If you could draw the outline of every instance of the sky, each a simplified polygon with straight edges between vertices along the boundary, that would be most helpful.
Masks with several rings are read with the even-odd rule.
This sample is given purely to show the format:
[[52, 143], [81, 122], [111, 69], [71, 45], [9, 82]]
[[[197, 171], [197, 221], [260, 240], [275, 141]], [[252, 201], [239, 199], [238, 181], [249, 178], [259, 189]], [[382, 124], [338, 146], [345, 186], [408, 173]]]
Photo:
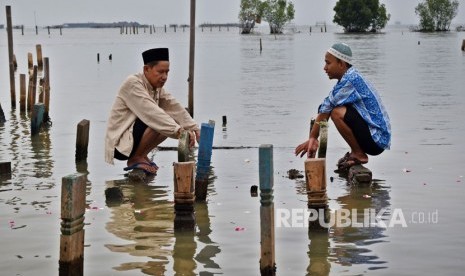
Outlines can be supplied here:
[[[101, 22], [136, 21], [140, 23], [157, 25], [172, 24], [190, 24], [190, 0], [90, 0], [0, 0], [3, 11], [0, 12], [0, 24], [6, 24], [5, 6], [10, 5], [12, 10], [12, 19], [13, 25], [25, 25], [26, 27], [56, 25], [67, 23]], [[203, 23], [237, 23], [241, 0], [196, 0], [196, 25]], [[334, 14], [333, 9], [337, 0], [293, 0], [296, 12], [294, 22], [298, 25], [313, 25], [317, 22], [325, 21], [331, 25]], [[416, 5], [425, 0], [380, 0], [380, 3], [384, 3], [391, 16], [390, 25], [398, 21], [404, 24], [418, 24], [419, 20], [414, 11]], [[452, 23], [465, 25], [465, 0], [459, 0], [459, 13]]]

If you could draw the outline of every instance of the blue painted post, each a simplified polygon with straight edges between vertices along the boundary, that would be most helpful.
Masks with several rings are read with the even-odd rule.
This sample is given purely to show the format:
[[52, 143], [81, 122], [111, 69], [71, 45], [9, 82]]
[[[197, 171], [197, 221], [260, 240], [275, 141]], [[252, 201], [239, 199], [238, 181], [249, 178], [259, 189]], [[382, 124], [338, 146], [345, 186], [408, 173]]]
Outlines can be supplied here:
[[201, 136], [199, 146], [197, 168], [195, 187], [196, 201], [206, 201], [207, 190], [210, 168], [212, 152], [214, 131], [214, 121], [210, 121], [210, 124], [202, 123], [201, 128]]
[[273, 169], [273, 145], [269, 144], [264, 144], [259, 146], [259, 175], [261, 204], [260, 209], [260, 242], [261, 246], [260, 269], [261, 275], [275, 275], [276, 271], [275, 256], [275, 241], [274, 218], [273, 188], [274, 184]]
[[34, 135], [38, 133], [42, 124], [45, 110], [45, 107], [43, 103], [35, 103], [34, 106], [31, 118], [31, 135]]
[[[261, 195], [261, 203], [264, 204], [271, 202], [273, 198], [273, 187], [274, 183], [273, 172], [273, 145], [269, 144], [264, 144], [259, 146], [259, 179]], [[267, 197], [270, 196], [270, 198]]]

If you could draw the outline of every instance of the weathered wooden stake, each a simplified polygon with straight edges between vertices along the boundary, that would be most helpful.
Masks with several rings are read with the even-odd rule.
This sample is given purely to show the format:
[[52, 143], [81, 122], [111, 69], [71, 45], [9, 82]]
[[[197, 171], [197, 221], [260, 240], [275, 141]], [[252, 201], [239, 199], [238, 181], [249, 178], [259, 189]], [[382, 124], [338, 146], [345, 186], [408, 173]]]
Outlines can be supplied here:
[[45, 56], [44, 61], [44, 81], [43, 85], [44, 101], [45, 109], [44, 118], [44, 122], [49, 122], [50, 120], [49, 114], [50, 100], [50, 75], [49, 58]]
[[462, 42], [462, 45], [461, 50], [464, 51], [465, 51], [465, 38]]
[[20, 112], [25, 112], [26, 110], [26, 102], [27, 104], [26, 95], [26, 75], [24, 74], [20, 74]]
[[212, 124], [208, 124], [202, 123], [201, 128], [201, 133], [199, 145], [198, 155], [197, 170], [195, 182], [195, 187], [196, 201], [206, 201], [208, 183], [209, 179], [210, 166], [212, 153], [214, 130], [214, 121]]
[[260, 269], [261, 275], [276, 275], [275, 250], [275, 240], [274, 217], [273, 188], [274, 184], [273, 153], [273, 145], [267, 144], [262, 144], [259, 148], [259, 174], [260, 200], [261, 205], [260, 208], [260, 242], [261, 246]]
[[34, 65], [33, 73], [32, 75], [31, 82], [29, 87], [30, 89], [31, 105], [30, 109], [36, 102], [36, 96], [37, 82], [38, 66], [36, 65]]
[[189, 84], [188, 99], [188, 110], [191, 117], [194, 117], [194, 78], [195, 46], [195, 28], [196, 6], [196, 0], [191, 0], [190, 13], [190, 32], [189, 55], [189, 75], [188, 80]]
[[100, 55], [101, 54], [97, 53], [97, 63], [101, 62], [100, 61]]
[[41, 72], [43, 71], [43, 62], [42, 53], [42, 49], [40, 44], [37, 44], [36, 47], [37, 57], [37, 61], [38, 71]]
[[50, 26], [47, 26], [48, 34], [49, 36], [50, 34]]
[[[329, 216], [328, 207], [327, 202], [328, 200], [326, 192], [326, 158], [310, 158], [305, 161], [305, 172], [307, 188], [308, 204], [308, 208], [316, 211], [317, 215], [313, 219], [315, 220], [309, 221], [309, 229], [321, 229], [325, 227], [320, 224], [320, 221], [328, 222]], [[323, 215], [323, 218], [319, 217]]]
[[178, 141], [178, 162], [183, 162], [192, 161], [193, 154], [191, 149], [189, 146], [190, 137], [188, 131], [182, 131], [181, 135]]
[[325, 158], [326, 156], [327, 142], [328, 132], [327, 127], [328, 129], [328, 122], [325, 120], [323, 121], [318, 122], [319, 126], [319, 143], [318, 154], [318, 158]]
[[11, 10], [11, 6], [6, 6], [7, 27], [8, 47], [9, 66], [10, 78], [10, 88], [11, 104], [12, 108], [16, 108], [15, 80], [15, 75], [13, 56], [14, 56], [13, 45], [12, 23]]
[[84, 253], [84, 237], [85, 233], [84, 226], [84, 220], [86, 197], [86, 178], [84, 174], [73, 174], [62, 178], [61, 211], [61, 225], [60, 248], [59, 271], [59, 276], [84, 275], [83, 267]]
[[222, 117], [222, 126], [225, 127], [226, 127], [227, 123], [227, 117], [228, 116], [224, 115]]
[[75, 161], [82, 161], [87, 159], [88, 151], [89, 135], [90, 121], [85, 119], [84, 119], [79, 122], [77, 126], [76, 145]]
[[21, 25], [21, 32], [23, 36], [24, 34], [24, 25]]
[[190, 230], [194, 230], [195, 228], [194, 203], [195, 199], [194, 190], [194, 171], [195, 161], [190, 161], [188, 162], [178, 162], [173, 164], [174, 168], [174, 207], [175, 211], [174, 228], [175, 231]]
[[260, 37], [260, 54], [262, 51], [262, 40]]
[[36, 103], [34, 105], [31, 117], [31, 135], [35, 135], [38, 133], [39, 133], [43, 120], [45, 108], [43, 103]]
[[33, 54], [29, 52], [28, 53], [28, 71], [29, 75], [32, 75], [33, 71]]
[[11, 175], [11, 162], [0, 162], [0, 175]]
[[36, 25], [35, 27], [36, 35], [38, 35], [38, 26]]

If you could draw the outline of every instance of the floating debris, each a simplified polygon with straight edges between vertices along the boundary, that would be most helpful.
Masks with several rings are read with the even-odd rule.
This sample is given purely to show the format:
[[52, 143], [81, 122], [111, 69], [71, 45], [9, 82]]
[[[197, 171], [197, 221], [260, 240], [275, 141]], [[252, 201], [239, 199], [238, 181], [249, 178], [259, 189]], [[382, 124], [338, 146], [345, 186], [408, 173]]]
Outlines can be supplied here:
[[302, 178], [304, 177], [302, 173], [299, 171], [295, 169], [291, 169], [287, 171], [288, 177], [290, 179], [295, 179]]

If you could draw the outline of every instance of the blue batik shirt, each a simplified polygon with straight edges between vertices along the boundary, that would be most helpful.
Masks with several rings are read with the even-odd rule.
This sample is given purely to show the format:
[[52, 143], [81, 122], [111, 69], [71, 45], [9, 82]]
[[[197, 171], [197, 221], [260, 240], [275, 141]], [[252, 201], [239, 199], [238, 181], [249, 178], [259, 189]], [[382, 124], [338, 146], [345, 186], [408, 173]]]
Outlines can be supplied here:
[[390, 148], [391, 133], [389, 117], [382, 103], [379, 95], [374, 87], [353, 67], [351, 67], [346, 72], [330, 93], [324, 100], [318, 109], [318, 113], [330, 113], [334, 107], [350, 105], [353, 106], [367, 123], [373, 139], [376, 144], [381, 148], [386, 149]]

